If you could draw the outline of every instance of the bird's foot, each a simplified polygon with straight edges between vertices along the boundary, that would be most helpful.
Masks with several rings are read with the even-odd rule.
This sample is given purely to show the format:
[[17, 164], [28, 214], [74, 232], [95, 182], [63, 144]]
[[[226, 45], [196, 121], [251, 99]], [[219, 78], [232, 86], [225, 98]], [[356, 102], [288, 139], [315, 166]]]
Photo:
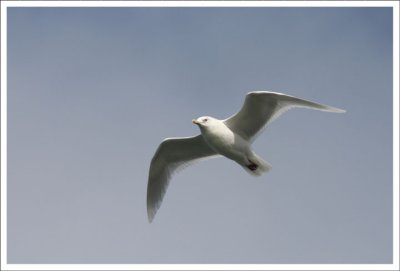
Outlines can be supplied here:
[[247, 167], [248, 168], [252, 171], [256, 171], [258, 169], [258, 165], [253, 162], [249, 160], [249, 162], [252, 164], [246, 165]]

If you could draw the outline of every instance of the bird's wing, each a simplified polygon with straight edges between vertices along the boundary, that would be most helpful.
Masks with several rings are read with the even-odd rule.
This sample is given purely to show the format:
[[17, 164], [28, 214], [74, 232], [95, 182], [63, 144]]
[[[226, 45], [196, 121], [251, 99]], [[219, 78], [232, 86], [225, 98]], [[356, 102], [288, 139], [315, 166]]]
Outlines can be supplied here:
[[159, 146], [151, 162], [149, 173], [147, 192], [147, 209], [149, 222], [151, 222], [160, 206], [172, 175], [177, 169], [180, 169], [197, 160], [204, 159], [217, 155], [218, 154], [208, 146], [201, 135], [200, 136], [181, 138], [173, 138], [165, 139]]
[[257, 134], [270, 122], [275, 119], [281, 114], [290, 109], [296, 107], [302, 107], [324, 111], [340, 113], [346, 111], [341, 109], [313, 102], [287, 95], [281, 93], [262, 91], [256, 91], [247, 93], [245, 101], [240, 111], [227, 119], [223, 121], [232, 131], [238, 134], [248, 141], [253, 141]]

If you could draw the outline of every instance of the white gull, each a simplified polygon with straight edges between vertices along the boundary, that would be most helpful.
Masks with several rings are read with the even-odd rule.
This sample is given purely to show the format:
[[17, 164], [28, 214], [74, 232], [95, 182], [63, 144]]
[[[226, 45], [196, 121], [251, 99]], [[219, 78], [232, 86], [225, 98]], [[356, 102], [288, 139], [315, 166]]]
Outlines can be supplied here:
[[151, 222], [160, 206], [173, 173], [187, 165], [196, 161], [222, 155], [236, 162], [252, 175], [259, 176], [271, 169], [270, 165], [256, 154], [251, 148], [252, 143], [258, 134], [262, 131], [265, 126], [284, 112], [292, 108], [297, 107], [307, 108], [330, 112], [341, 113], [345, 112], [345, 110], [313, 102], [276, 92], [260, 91], [248, 92], [244, 103], [240, 111], [227, 119], [223, 120], [219, 120], [208, 116], [201, 117], [191, 121], [200, 127], [201, 134], [193, 137], [173, 138], [167, 138], [160, 144], [151, 162], [147, 190], [147, 210], [149, 222]]

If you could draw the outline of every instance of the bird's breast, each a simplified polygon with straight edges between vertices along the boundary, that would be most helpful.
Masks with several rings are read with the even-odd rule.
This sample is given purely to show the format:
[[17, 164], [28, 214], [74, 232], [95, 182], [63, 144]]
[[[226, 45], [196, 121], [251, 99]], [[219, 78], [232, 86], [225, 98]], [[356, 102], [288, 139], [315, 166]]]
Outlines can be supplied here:
[[231, 159], [236, 160], [240, 158], [246, 151], [247, 147], [248, 147], [245, 141], [225, 126], [226, 127], [219, 127], [208, 129], [202, 132], [204, 138], [207, 143], [214, 151]]

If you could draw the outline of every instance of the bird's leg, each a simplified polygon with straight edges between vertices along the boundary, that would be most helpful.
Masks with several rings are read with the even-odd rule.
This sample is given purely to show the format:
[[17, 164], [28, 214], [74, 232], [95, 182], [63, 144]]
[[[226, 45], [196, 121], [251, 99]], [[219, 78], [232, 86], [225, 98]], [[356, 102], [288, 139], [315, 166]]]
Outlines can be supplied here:
[[245, 165], [252, 171], [256, 171], [258, 167], [258, 165], [254, 163], [254, 162], [249, 159], [247, 160], [251, 163], [249, 165]]

